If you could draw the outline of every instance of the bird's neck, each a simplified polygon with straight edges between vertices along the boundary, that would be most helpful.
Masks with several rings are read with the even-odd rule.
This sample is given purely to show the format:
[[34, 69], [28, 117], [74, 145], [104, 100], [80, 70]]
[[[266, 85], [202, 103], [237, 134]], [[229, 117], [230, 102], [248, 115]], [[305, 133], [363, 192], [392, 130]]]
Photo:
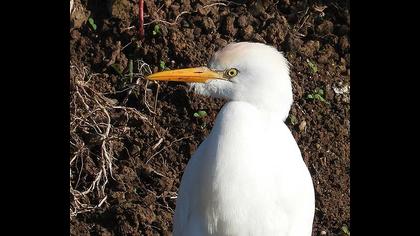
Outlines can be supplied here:
[[[265, 98], [257, 100], [258, 99], [254, 99], [247, 101], [245, 98], [242, 102], [246, 103], [252, 106], [260, 113], [265, 117], [272, 119], [278, 119], [282, 121], [286, 120], [289, 114], [293, 100], [291, 99], [282, 99], [278, 96], [274, 96], [273, 98]], [[241, 101], [237, 101], [233, 100], [232, 102], [239, 102]]]
[[[242, 161], [261, 161], [261, 158], [265, 158], [269, 156], [264, 154], [268, 148], [276, 145], [280, 138], [285, 138], [293, 140], [293, 137], [287, 127], [283, 121], [287, 115], [288, 110], [266, 109], [260, 108], [250, 103], [241, 101], [230, 101], [224, 105], [218, 115], [213, 128], [206, 142], [211, 142], [213, 147], [218, 147], [213, 150], [207, 150], [219, 159], [214, 161], [226, 164], [231, 163], [235, 164], [240, 163], [246, 164]], [[288, 158], [288, 155], [283, 155], [282, 158]], [[231, 167], [225, 166], [228, 170]], [[285, 136], [279, 136], [280, 133]], [[261, 147], [256, 149], [255, 147]]]
[[285, 121], [288, 116], [291, 106], [293, 102], [293, 95], [292, 88], [290, 80], [284, 79], [279, 82], [268, 85], [266, 84], [256, 84], [253, 90], [240, 90], [232, 96], [232, 101], [241, 101], [246, 102], [250, 104], [256, 108], [262, 113], [264, 113], [270, 116], [276, 116]]

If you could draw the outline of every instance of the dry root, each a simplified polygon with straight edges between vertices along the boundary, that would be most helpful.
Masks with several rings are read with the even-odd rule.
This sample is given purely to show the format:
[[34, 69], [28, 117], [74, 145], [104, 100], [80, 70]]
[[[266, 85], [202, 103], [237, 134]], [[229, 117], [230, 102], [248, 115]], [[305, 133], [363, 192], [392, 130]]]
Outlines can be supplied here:
[[[130, 132], [128, 126], [114, 126], [110, 115], [119, 112], [123, 112], [127, 120], [134, 117], [151, 125], [149, 119], [143, 114], [133, 108], [116, 105], [114, 101], [104, 96], [104, 94], [97, 92], [92, 86], [91, 81], [95, 74], [89, 75], [87, 67], [81, 67], [71, 63], [70, 68], [72, 76], [71, 80], [70, 117], [70, 143], [71, 147], [70, 170], [70, 188], [71, 200], [70, 213], [72, 218], [80, 213], [87, 212], [100, 207], [106, 203], [107, 196], [105, 190], [110, 178], [113, 178], [114, 142], [126, 132]], [[139, 77], [138, 82], [142, 78], [143, 68], [149, 67], [144, 63], [138, 74]], [[80, 184], [82, 178], [84, 186]], [[87, 161], [89, 165], [89, 169], [87, 169]]]

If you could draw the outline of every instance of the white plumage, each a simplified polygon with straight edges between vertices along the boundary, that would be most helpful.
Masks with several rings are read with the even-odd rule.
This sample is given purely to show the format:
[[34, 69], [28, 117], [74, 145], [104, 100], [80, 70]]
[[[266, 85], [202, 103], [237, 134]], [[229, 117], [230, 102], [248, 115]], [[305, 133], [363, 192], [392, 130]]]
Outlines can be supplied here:
[[200, 94], [216, 97], [222, 97], [228, 100], [219, 113], [211, 132], [191, 158], [184, 172], [179, 191], [174, 219], [174, 236], [227, 235], [272, 235], [307, 236], [311, 235], [315, 204], [313, 185], [310, 174], [303, 160], [298, 147], [290, 131], [283, 121], [287, 118], [293, 100], [292, 89], [287, 61], [275, 48], [260, 43], [234, 43], [227, 46], [212, 57], [208, 68], [197, 68], [155, 73], [148, 78], [152, 80], [171, 80], [200, 82], [192, 84], [194, 91]]

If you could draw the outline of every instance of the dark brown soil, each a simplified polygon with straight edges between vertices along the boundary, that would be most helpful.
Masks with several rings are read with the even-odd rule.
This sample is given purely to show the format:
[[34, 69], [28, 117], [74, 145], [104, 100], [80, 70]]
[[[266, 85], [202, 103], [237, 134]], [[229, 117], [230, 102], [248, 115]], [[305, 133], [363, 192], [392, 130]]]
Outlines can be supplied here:
[[[147, 121], [131, 112], [113, 108], [109, 110], [111, 129], [107, 142], [109, 153], [113, 158], [112, 175], [105, 187], [106, 201], [96, 209], [71, 217], [70, 224], [71, 235], [170, 235], [175, 201], [176, 194], [183, 171], [191, 155], [209, 132], [223, 101], [195, 95], [189, 92], [186, 84], [170, 83], [160, 83], [155, 115], [147, 108], [143, 99], [145, 93], [147, 102], [153, 106], [157, 85], [149, 85], [145, 92], [145, 82], [142, 78], [124, 103], [128, 93], [126, 88], [137, 81], [138, 75], [129, 83], [114, 68], [119, 67], [122, 74], [128, 75], [129, 61], [133, 59], [135, 69], [139, 59], [150, 65], [152, 71], [159, 71], [162, 61], [169, 69], [205, 65], [212, 54], [230, 42], [241, 41], [263, 42], [274, 46], [283, 51], [292, 66], [291, 71], [295, 100], [287, 122], [302, 151], [303, 157], [312, 175], [316, 193], [316, 213], [312, 235], [342, 235], [346, 235], [341, 228], [346, 225], [350, 229], [350, 170], [349, 121], [350, 43], [349, 32], [350, 22], [348, 1], [291, 1], [287, 0], [245, 1], [174, 0], [156, 1], [145, 0], [145, 38], [140, 40], [138, 34], [138, 0], [126, 0], [105, 1], [97, 0], [75, 0], [71, 21], [70, 41], [71, 63], [71, 115], [82, 114], [83, 103], [76, 93], [78, 81], [86, 81], [86, 94], [101, 93], [116, 106], [129, 107], [144, 115]], [[87, 125], [71, 125], [72, 133], [84, 146], [82, 153], [80, 146], [71, 146], [71, 157], [81, 155], [71, 166], [72, 177], [70, 183], [77, 191], [84, 191], [94, 180], [101, 167], [99, 159], [102, 155], [100, 137]], [[93, 206], [100, 202], [100, 194], [95, 190], [84, 200]], [[321, 99], [307, 98], [318, 89], [322, 89]], [[200, 110], [207, 111], [207, 117], [195, 118], [194, 113]], [[87, 17], [94, 19], [97, 28], [93, 31]], [[94, 107], [94, 100], [85, 101], [88, 107]], [[107, 122], [103, 117], [97, 116], [97, 122]], [[74, 196], [70, 195], [70, 203], [74, 206]], [[153, 34], [156, 24], [160, 28]], [[82, 70], [87, 77], [80, 76]]]

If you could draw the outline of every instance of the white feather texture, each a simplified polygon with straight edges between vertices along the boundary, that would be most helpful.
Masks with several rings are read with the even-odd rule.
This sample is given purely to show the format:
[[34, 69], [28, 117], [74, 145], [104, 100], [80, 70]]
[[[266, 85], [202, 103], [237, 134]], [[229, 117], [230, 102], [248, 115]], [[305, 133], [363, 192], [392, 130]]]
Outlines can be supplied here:
[[299, 149], [290, 131], [284, 123], [293, 100], [288, 64], [282, 54], [272, 47], [257, 43], [237, 43], [229, 45], [214, 55], [209, 64], [210, 69], [224, 70], [235, 67], [240, 73], [230, 81], [214, 80], [204, 84], [193, 84], [194, 91], [200, 94], [229, 99], [218, 115], [211, 133], [199, 147], [190, 160], [183, 175], [177, 201], [174, 223], [174, 236], [228, 235], [254, 235], [307, 236], [311, 235], [315, 204], [314, 192], [311, 176], [303, 160]]

